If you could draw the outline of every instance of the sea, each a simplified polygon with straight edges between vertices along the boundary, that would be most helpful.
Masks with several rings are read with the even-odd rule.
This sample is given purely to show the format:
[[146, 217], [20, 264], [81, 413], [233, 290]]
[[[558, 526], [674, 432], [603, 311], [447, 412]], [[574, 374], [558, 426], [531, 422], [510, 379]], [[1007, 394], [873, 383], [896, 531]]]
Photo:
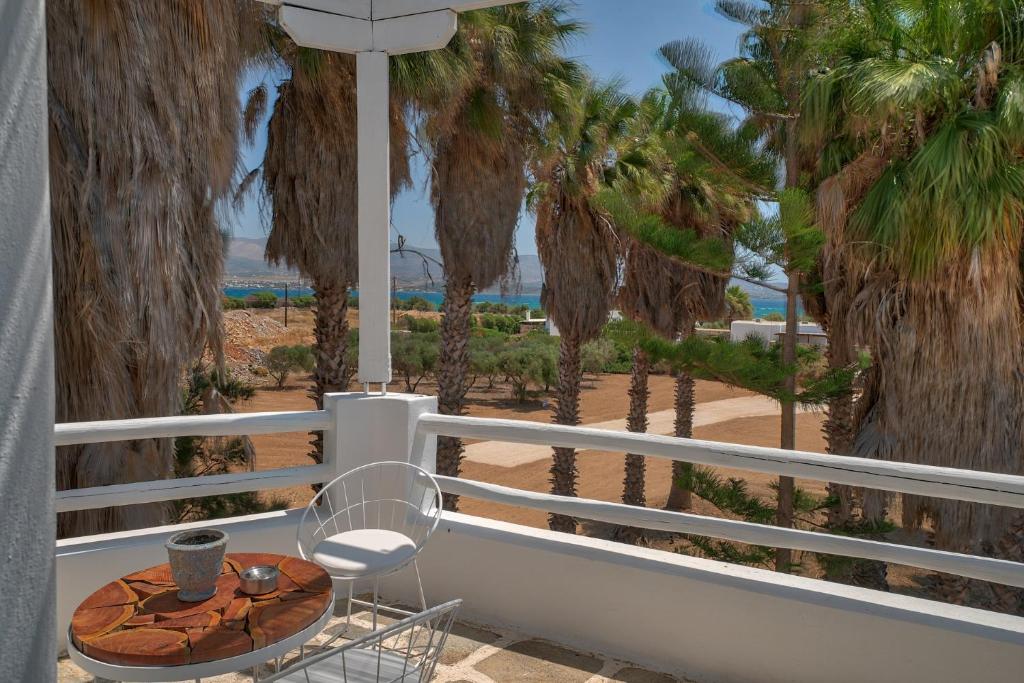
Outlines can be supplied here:
[[[527, 305], [533, 308], [540, 308], [540, 294], [529, 294], [507, 295], [482, 293], [473, 296], [474, 302], [504, 303], [510, 305]], [[751, 298], [756, 318], [762, 318], [772, 313], [785, 314], [786, 304], [785, 299], [765, 299]], [[243, 298], [259, 291], [271, 291], [280, 298], [284, 298], [284, 288], [227, 286], [222, 289], [225, 296]], [[394, 295], [403, 301], [418, 296], [427, 300], [439, 307], [443, 300], [443, 293], [436, 291], [399, 291]], [[313, 295], [312, 289], [305, 287], [289, 287], [289, 297]]]

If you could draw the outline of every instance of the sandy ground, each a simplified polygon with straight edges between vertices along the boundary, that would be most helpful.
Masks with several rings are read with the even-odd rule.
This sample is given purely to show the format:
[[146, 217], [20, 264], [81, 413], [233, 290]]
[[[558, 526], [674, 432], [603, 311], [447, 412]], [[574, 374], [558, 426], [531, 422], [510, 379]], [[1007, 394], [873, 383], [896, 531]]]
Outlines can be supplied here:
[[[628, 375], [603, 375], [586, 379], [581, 400], [581, 413], [584, 424], [605, 423], [620, 419], [628, 410]], [[777, 446], [780, 427], [777, 408], [773, 414], [721, 420], [695, 426], [694, 438], [764, 446]], [[586, 451], [579, 454], [580, 484], [579, 495], [609, 502], [620, 501], [623, 475], [623, 454]], [[467, 461], [463, 465], [464, 477], [540, 492], [548, 491], [549, 448], [542, 457], [510, 467]], [[313, 463], [307, 456], [309, 437], [305, 432], [253, 436], [258, 470], [300, 466]], [[509, 400], [507, 390], [472, 390], [468, 413], [474, 416], [500, 417], [547, 422], [551, 421], [551, 412], [539, 399], [520, 406]], [[696, 387], [697, 413], [709, 413], [702, 406], [726, 403], [727, 408], [717, 413], [720, 418], [731, 418], [739, 405], [744, 410], [765, 410], [761, 397], [714, 382], [698, 381]], [[283, 390], [260, 390], [252, 400], [238, 407], [243, 412], [310, 409], [313, 405], [307, 394], [309, 383], [305, 380], [293, 382]], [[461, 510], [471, 514], [543, 528], [547, 526], [545, 513], [464, 499]], [[665, 504], [670, 486], [671, 466], [667, 461], [648, 457], [647, 486], [648, 506], [659, 507]], [[797, 448], [822, 451], [825, 445], [820, 431], [823, 415], [804, 413], [798, 416]], [[674, 382], [670, 376], [651, 376], [649, 410], [655, 415], [672, 409]], [[723, 476], [745, 478], [752, 492], [768, 497], [773, 476], [741, 471], [721, 470]], [[311, 495], [307, 487], [271, 491], [268, 496], [285, 498], [292, 507], [304, 504]], [[799, 482], [802, 486], [815, 493], [823, 493], [823, 485], [817, 482]], [[708, 505], [698, 503], [695, 511], [704, 514], [719, 514]], [[422, 393], [431, 394], [435, 387], [425, 384], [420, 387]], [[714, 418], [711, 413], [703, 421]]]

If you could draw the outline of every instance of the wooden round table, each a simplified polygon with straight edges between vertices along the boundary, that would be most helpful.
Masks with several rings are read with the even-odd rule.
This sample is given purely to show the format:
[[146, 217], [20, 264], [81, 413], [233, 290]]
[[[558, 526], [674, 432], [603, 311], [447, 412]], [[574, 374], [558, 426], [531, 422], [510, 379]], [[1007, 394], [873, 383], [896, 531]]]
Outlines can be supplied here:
[[[227, 553], [215, 595], [204, 602], [192, 603], [179, 601], [168, 563], [123, 576], [94, 592], [75, 611], [68, 633], [68, 650], [71, 660], [94, 676], [121, 681], [182, 681], [246, 670], [281, 656], [320, 633], [332, 616], [334, 598], [331, 579], [319, 566], [296, 557], [258, 553]], [[252, 565], [276, 565], [280, 571], [277, 589], [269, 594], [250, 596], [240, 591], [238, 572]]]

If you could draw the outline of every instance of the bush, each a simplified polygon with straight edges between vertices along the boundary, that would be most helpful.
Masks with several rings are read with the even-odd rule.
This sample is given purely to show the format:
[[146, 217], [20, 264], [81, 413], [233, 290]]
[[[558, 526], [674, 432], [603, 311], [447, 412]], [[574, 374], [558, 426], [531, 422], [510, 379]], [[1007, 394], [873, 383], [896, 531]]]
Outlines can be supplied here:
[[407, 334], [397, 333], [392, 334], [392, 370], [404, 379], [406, 390], [411, 393], [415, 392], [420, 382], [436, 370], [439, 354], [438, 344], [439, 336], [435, 333], [424, 333], [412, 332]]
[[303, 345], [277, 346], [272, 349], [264, 360], [264, 365], [272, 377], [276, 379], [278, 387], [282, 388], [290, 372], [311, 371], [315, 364], [315, 355], [310, 347]]
[[611, 341], [614, 349], [614, 355], [605, 365], [603, 371], [608, 373], [619, 374], [627, 374], [631, 371], [632, 363], [633, 349], [625, 339], [624, 335], [619, 333], [631, 324], [626, 321], [613, 321], [605, 325], [600, 338]]
[[356, 310], [360, 309], [359, 308], [359, 300], [358, 296], [354, 295], [349, 295], [347, 301], [348, 308]]
[[532, 334], [522, 338], [502, 351], [498, 357], [498, 364], [501, 372], [505, 374], [512, 387], [512, 398], [519, 403], [525, 402], [529, 394], [530, 385], [541, 387], [546, 391], [551, 385], [557, 382], [558, 364], [558, 355], [557, 340], [545, 336]]
[[479, 320], [480, 326], [486, 329], [494, 329], [509, 335], [513, 335], [519, 333], [520, 319], [516, 316], [487, 313], [481, 315]]
[[491, 389], [500, 374], [500, 366], [498, 360], [498, 356], [508, 342], [508, 336], [492, 329], [478, 329], [472, 333], [469, 340], [470, 372], [472, 376], [470, 386], [474, 385], [479, 377], [485, 377], [488, 383], [486, 388]]
[[770, 322], [784, 322], [786, 318], [784, 314], [776, 311], [773, 311], [763, 316], [762, 315], [762, 320]]
[[[217, 437], [211, 438], [187, 436], [174, 439], [174, 476], [178, 478], [224, 474], [241, 469], [248, 469], [254, 456], [254, 450], [248, 437]], [[255, 392], [255, 388], [225, 374], [198, 365], [193, 367], [182, 390], [182, 415], [196, 415], [231, 411], [230, 406], [238, 401], [251, 399]], [[288, 501], [275, 497], [265, 501], [255, 492], [240, 493], [179, 500], [173, 503], [175, 521], [179, 523], [238, 516], [288, 508]]]
[[277, 296], [274, 292], [266, 290], [262, 290], [254, 293], [250, 296], [251, 304], [253, 308], [271, 309], [276, 308], [277, 302]]
[[222, 310], [238, 310], [247, 308], [247, 303], [245, 299], [240, 297], [234, 297], [226, 296], [222, 298]]
[[392, 303], [393, 310], [408, 311], [419, 311], [424, 312], [431, 311], [435, 311], [436, 307], [429, 301], [423, 297], [416, 295], [403, 300], [397, 297], [393, 298]]
[[313, 306], [315, 302], [315, 297], [308, 295], [298, 296], [289, 298], [289, 303], [296, 308], [309, 308]]
[[439, 321], [431, 318], [420, 318], [409, 315], [405, 315], [401, 321], [402, 326], [407, 330], [413, 333], [433, 333], [438, 331], [440, 327]]
[[583, 372], [588, 372], [594, 374], [611, 371], [619, 357], [619, 353], [614, 342], [610, 339], [601, 337], [584, 344], [581, 350], [581, 363]]

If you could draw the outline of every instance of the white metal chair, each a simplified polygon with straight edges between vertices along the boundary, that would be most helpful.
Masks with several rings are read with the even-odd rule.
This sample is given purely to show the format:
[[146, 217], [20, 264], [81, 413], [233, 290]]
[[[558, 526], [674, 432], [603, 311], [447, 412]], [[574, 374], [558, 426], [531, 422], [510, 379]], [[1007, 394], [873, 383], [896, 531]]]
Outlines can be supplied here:
[[[300, 521], [296, 538], [301, 557], [319, 564], [333, 579], [349, 583], [347, 624], [351, 622], [351, 611], [353, 603], [372, 609], [373, 625], [376, 629], [381, 578], [412, 564], [415, 571], [422, 609], [427, 609], [416, 557], [439, 523], [442, 506], [442, 494], [434, 478], [423, 469], [404, 462], [379, 462], [356, 468], [325, 485], [308, 505]], [[362, 580], [373, 580], [373, 604], [353, 599], [355, 583]]]
[[453, 600], [402, 620], [339, 646], [305, 658], [281, 672], [264, 679], [262, 683], [277, 681], [285, 683], [425, 683], [431, 680], [438, 660], [454, 621], [454, 617], [462, 601]]

